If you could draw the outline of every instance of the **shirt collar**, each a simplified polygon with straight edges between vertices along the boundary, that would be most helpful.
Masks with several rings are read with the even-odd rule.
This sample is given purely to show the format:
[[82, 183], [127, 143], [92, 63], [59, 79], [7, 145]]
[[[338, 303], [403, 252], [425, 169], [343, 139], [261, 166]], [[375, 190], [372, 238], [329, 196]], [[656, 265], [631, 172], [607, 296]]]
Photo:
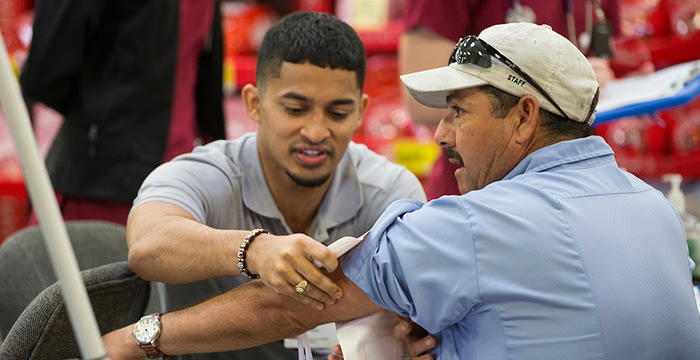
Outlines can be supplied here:
[[[320, 241], [328, 237], [328, 230], [356, 216], [363, 204], [363, 197], [358, 176], [348, 149], [337, 166], [329, 187], [323, 199], [311, 228], [309, 235]], [[246, 138], [242, 147], [242, 153], [241, 160], [245, 168], [242, 184], [243, 204], [251, 210], [266, 217], [279, 219], [283, 222], [283, 216], [275, 203], [264, 177], [257, 146], [257, 134]], [[355, 145], [351, 143], [349, 147]]]
[[599, 136], [588, 136], [588, 137], [559, 142], [540, 149], [530, 154], [524, 159], [504, 177], [504, 180], [508, 180], [525, 173], [530, 172], [541, 172], [559, 166], [567, 164], [589, 160], [599, 157], [610, 157], [606, 160], [614, 161], [614, 152], [606, 142]]

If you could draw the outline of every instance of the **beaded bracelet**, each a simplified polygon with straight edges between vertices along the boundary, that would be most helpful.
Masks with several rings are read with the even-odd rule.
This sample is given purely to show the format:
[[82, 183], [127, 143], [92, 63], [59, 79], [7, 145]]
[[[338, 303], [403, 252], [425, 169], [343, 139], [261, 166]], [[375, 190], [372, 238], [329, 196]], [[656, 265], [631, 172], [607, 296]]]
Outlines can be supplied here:
[[237, 264], [241, 275], [249, 279], [255, 279], [259, 278], [259, 275], [251, 274], [248, 270], [246, 264], [246, 252], [250, 244], [256, 237], [264, 233], [269, 233], [269, 231], [262, 229], [254, 229], [245, 237], [241, 244], [237, 254]]

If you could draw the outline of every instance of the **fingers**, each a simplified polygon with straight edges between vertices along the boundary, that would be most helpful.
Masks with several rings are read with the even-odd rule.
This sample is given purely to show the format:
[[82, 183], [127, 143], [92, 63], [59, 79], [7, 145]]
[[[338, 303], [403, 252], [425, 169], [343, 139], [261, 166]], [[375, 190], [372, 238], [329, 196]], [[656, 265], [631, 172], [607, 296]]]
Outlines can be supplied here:
[[307, 263], [296, 263], [296, 269], [301, 277], [305, 279], [319, 290], [319, 292], [313, 292], [308, 295], [318, 301], [331, 304], [334, 304], [336, 300], [342, 296], [341, 288], [335, 283], [324, 273], [314, 266]]
[[334, 346], [333, 350], [333, 354], [328, 355], [327, 359], [330, 360], [343, 360], [342, 351], [342, 350], [339, 344], [338, 344]]
[[393, 336], [398, 340], [403, 342], [405, 347], [406, 352], [410, 357], [412, 359], [422, 360], [427, 359], [433, 359], [432, 355], [425, 353], [436, 346], [436, 339], [428, 334], [419, 326], [408, 320], [403, 320], [394, 327], [393, 332]]
[[[286, 236], [260, 235], [257, 240], [250, 245], [247, 256], [249, 263], [248, 269], [258, 273], [264, 283], [279, 293], [284, 294], [315, 308], [325, 304], [333, 304], [343, 295], [340, 287], [336, 284], [319, 268], [313, 264], [315, 260], [327, 269], [336, 269], [339, 263], [333, 252], [324, 245], [303, 234], [293, 234]], [[303, 280], [309, 282], [309, 290], [302, 296], [295, 291], [295, 286]]]
[[406, 353], [408, 354], [411, 359], [433, 359], [432, 355], [426, 353], [431, 349], [434, 348], [436, 344], [436, 339], [429, 335], [414, 341], [410, 343], [405, 344]]
[[410, 356], [409, 354], [409, 359], [414, 360], [432, 360], [435, 358], [430, 354], [424, 354], [420, 356]]
[[329, 273], [335, 271], [338, 265], [338, 261], [335, 253], [323, 244], [315, 241], [313, 241], [307, 245], [309, 245], [308, 253], [311, 259], [318, 261]]
[[588, 57], [589, 63], [590, 63], [595, 74], [597, 80], [601, 89], [605, 87], [608, 82], [614, 79], [615, 76], [614, 73], [610, 67], [609, 60], [597, 57]]
[[338, 265], [338, 261], [333, 252], [324, 245], [306, 236], [302, 236], [299, 240], [298, 248], [301, 249], [301, 256], [293, 256], [287, 259], [292, 267], [298, 272], [298, 274], [319, 289], [321, 293], [314, 292], [310, 296], [316, 300], [325, 303], [329, 300], [333, 303], [342, 296], [341, 288], [336, 284], [325, 274], [311, 262], [315, 259], [331, 272], [336, 269]]
[[[316, 300], [318, 298], [324, 298], [328, 299], [328, 297], [322, 292], [317, 288], [307, 282], [305, 287], [303, 282], [305, 280], [301, 280], [290, 288], [292, 288], [293, 295], [290, 295], [296, 300], [301, 302], [306, 305], [319, 310], [323, 310], [325, 307], [325, 302]], [[297, 287], [304, 289], [304, 291], [297, 292]]]

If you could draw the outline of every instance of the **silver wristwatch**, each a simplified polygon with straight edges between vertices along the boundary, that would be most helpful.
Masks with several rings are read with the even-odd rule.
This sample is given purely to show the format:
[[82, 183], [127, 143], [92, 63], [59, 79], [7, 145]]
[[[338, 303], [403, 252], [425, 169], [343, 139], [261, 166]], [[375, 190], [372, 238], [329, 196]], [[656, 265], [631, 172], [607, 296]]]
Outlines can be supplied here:
[[162, 331], [162, 327], [160, 321], [161, 313], [154, 313], [154, 314], [143, 316], [135, 325], [132, 331], [132, 334], [136, 340], [138, 345], [146, 354], [147, 358], [152, 359], [157, 358], [168, 359], [169, 357], [160, 351], [156, 346]]

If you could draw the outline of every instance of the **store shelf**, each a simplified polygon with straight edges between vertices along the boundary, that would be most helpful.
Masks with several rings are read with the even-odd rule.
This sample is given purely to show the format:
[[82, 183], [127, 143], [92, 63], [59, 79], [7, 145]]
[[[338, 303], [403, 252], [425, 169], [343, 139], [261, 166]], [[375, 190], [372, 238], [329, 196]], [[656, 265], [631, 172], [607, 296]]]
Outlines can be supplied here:
[[638, 69], [641, 64], [646, 61], [652, 62], [658, 70], [673, 65], [697, 59], [700, 59], [700, 31], [693, 36], [686, 39], [682, 39], [672, 35], [659, 36], [655, 37], [623, 40], [615, 40], [614, 45], [615, 55], [611, 65], [618, 76]]
[[[365, 48], [368, 58], [377, 55], [395, 55], [397, 51], [399, 39], [401, 32], [401, 25], [397, 22], [391, 22], [381, 29], [375, 30], [357, 30], [358, 35], [365, 45]], [[238, 89], [246, 84], [255, 82], [256, 55], [234, 55], [225, 57], [225, 86], [229, 93]]]
[[366, 52], [368, 57], [377, 54], [397, 54], [399, 39], [402, 31], [402, 27], [400, 23], [396, 21], [391, 21], [384, 28], [375, 30], [368, 30], [356, 29], [358, 35], [365, 45]]

